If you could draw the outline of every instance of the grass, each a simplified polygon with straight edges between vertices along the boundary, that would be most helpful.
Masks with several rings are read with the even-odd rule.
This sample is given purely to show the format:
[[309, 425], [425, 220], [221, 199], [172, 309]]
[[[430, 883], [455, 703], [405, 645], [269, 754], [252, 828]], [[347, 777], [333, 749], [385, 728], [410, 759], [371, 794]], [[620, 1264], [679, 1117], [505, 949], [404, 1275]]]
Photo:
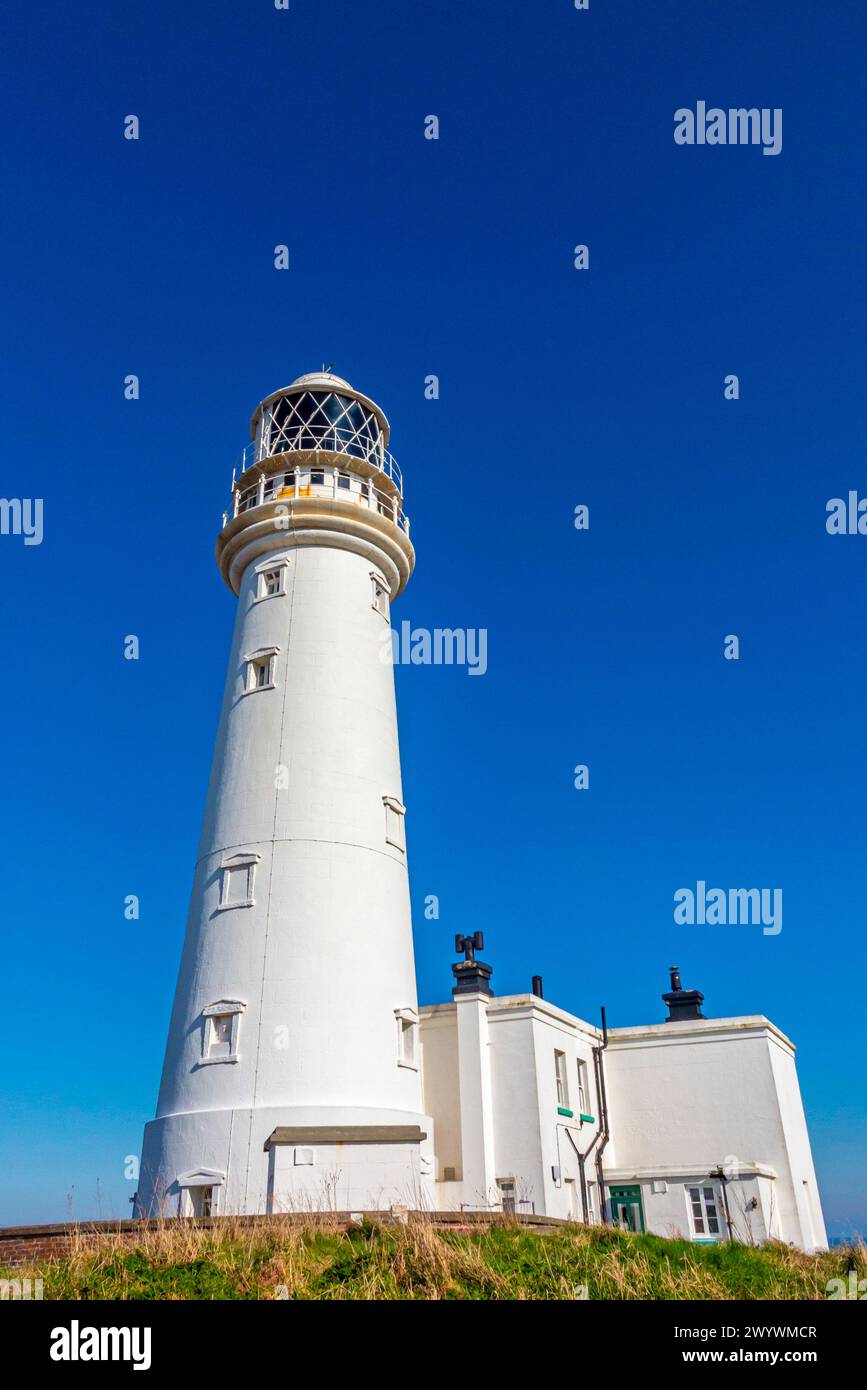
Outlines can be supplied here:
[[867, 1250], [862, 1244], [811, 1257], [778, 1243], [757, 1247], [727, 1243], [708, 1246], [603, 1228], [562, 1227], [540, 1234], [506, 1223], [474, 1231], [438, 1228], [421, 1218], [394, 1225], [366, 1223], [345, 1232], [325, 1220], [305, 1227], [279, 1221], [248, 1227], [227, 1218], [211, 1230], [174, 1222], [131, 1238], [91, 1235], [82, 1227], [66, 1253], [26, 1268], [0, 1268], [0, 1278], [42, 1278], [45, 1299], [119, 1300], [134, 1299], [185, 1300], [401, 1300], [406, 1299], [553, 1300], [581, 1298], [581, 1285], [594, 1300], [826, 1299], [828, 1281], [856, 1270], [859, 1279], [867, 1277]]

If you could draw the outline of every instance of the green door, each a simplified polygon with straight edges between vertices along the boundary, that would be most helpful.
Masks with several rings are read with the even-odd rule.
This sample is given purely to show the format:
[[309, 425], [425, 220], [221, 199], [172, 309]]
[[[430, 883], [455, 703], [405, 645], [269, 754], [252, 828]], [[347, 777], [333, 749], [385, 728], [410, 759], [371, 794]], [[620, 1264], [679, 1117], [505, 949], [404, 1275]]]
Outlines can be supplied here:
[[640, 1185], [609, 1187], [609, 1195], [612, 1223], [622, 1229], [640, 1232], [645, 1231]]

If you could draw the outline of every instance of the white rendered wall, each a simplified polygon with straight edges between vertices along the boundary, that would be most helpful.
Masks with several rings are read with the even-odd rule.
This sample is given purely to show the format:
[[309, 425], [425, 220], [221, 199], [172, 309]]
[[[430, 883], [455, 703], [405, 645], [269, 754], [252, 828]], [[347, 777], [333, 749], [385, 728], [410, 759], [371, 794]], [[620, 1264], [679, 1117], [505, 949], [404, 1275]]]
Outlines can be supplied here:
[[[554, 1005], [531, 996], [503, 996], [479, 1003], [475, 999], [421, 1010], [421, 1026], [424, 1061], [424, 1106], [434, 1119], [437, 1178], [437, 1204], [445, 1209], [490, 1206], [497, 1201], [496, 1179], [514, 1179], [519, 1211], [569, 1218], [581, 1215], [580, 1164], [569, 1130], [580, 1152], [586, 1151], [598, 1129], [592, 1049], [597, 1037], [595, 1030]], [[554, 1058], [555, 1049], [565, 1053], [573, 1117], [558, 1115]], [[577, 1060], [586, 1062], [595, 1123], [582, 1125], [577, 1114]], [[470, 1092], [444, 1094], [442, 1083], [469, 1080]], [[444, 1165], [456, 1167], [459, 1181], [442, 1183]], [[482, 1008], [487, 1026], [458, 1026], [463, 1019], [473, 1022]], [[585, 1169], [588, 1182], [596, 1182], [595, 1168], [589, 1160]], [[459, 1148], [460, 1162], [453, 1160]]]
[[[497, 1177], [514, 1177], [521, 1211], [571, 1219], [583, 1217], [580, 1154], [586, 1154], [598, 1129], [592, 1050], [597, 1036], [591, 1027], [550, 1002], [529, 995], [493, 999], [489, 1005]], [[578, 1061], [585, 1062], [594, 1123], [581, 1123], [578, 1102]], [[557, 1051], [564, 1053], [569, 1104], [572, 1115], [559, 1114], [554, 1056]], [[595, 1183], [595, 1165], [589, 1158], [584, 1166], [587, 1183]]]
[[[722, 1165], [727, 1173], [730, 1217], [737, 1238], [752, 1242], [776, 1237], [808, 1249], [825, 1246], [825, 1233], [791, 1043], [763, 1017], [751, 1017], [613, 1030], [603, 1055], [611, 1137], [603, 1155], [606, 1185], [640, 1185], [646, 1229], [665, 1235], [693, 1237], [686, 1197], [687, 1185], [708, 1185], [710, 1172]], [[585, 1154], [598, 1132], [601, 1118], [592, 1051], [602, 1038], [589, 1024], [532, 995], [488, 999], [484, 1005], [487, 1030], [457, 1027], [462, 1005], [441, 1005], [421, 1011], [421, 1025], [425, 1065], [425, 1107], [434, 1118], [438, 1207], [482, 1206], [478, 1182], [442, 1182], [441, 1143], [460, 1179], [478, 1159], [485, 1131], [477, 1084], [484, 1046], [488, 1059], [492, 1140], [484, 1150], [493, 1179], [513, 1178], [520, 1210], [565, 1218], [581, 1215], [580, 1161], [572, 1143]], [[558, 1114], [554, 1051], [565, 1053], [571, 1117]], [[577, 1090], [577, 1060], [587, 1063], [588, 1103], [594, 1122], [580, 1123]], [[473, 1104], [461, 1092], [459, 1108], [452, 1087], [467, 1076], [473, 1084]], [[584, 1166], [587, 1183], [596, 1183], [595, 1148]], [[716, 1179], [721, 1221], [723, 1217], [721, 1183]], [[464, 1168], [453, 1158], [460, 1149]]]
[[[606, 1173], [616, 1174], [616, 1181], [628, 1181], [630, 1176], [678, 1174], [677, 1208], [683, 1212], [682, 1187], [693, 1176], [704, 1177], [721, 1165], [736, 1172], [742, 1167], [751, 1173], [757, 1164], [776, 1173], [766, 1225], [775, 1221], [780, 1238], [806, 1249], [825, 1247], [825, 1234], [790, 1041], [765, 1019], [758, 1016], [738, 1019], [702, 1020], [612, 1031], [605, 1058], [612, 1140], [606, 1152]], [[649, 1204], [663, 1212], [665, 1223], [672, 1219], [670, 1204]], [[806, 1203], [814, 1216], [812, 1229], [805, 1219]]]
[[[305, 1123], [338, 1123], [351, 1111], [356, 1123], [422, 1122], [419, 1071], [398, 1064], [398, 1009], [415, 1008], [416, 997], [406, 854], [386, 843], [384, 795], [402, 800], [393, 670], [381, 657], [388, 621], [372, 605], [371, 560], [346, 548], [287, 546], [268, 555], [269, 564], [286, 559], [285, 594], [255, 601], [259, 556], [243, 577], [156, 1120], [146, 1131], [140, 1209], [145, 1209], [155, 1181], [170, 1185], [180, 1172], [205, 1164], [227, 1170], [225, 1197], [232, 1210], [261, 1210], [268, 1162], [261, 1147], [276, 1124]], [[203, 1009], [222, 998], [244, 1001], [237, 1062], [201, 1066]], [[218, 911], [221, 861], [240, 852], [258, 853], [254, 906]], [[276, 646], [275, 688], [244, 694], [244, 654]]]
[[[420, 1010], [420, 1024], [423, 1090], [423, 1106], [433, 1121], [436, 1155], [437, 1207], [444, 1209], [456, 1208], [460, 1201], [458, 1184], [462, 1181], [462, 1146], [457, 1024], [455, 1006], [450, 1003]], [[446, 1183], [445, 1169], [454, 1170], [454, 1177]]]

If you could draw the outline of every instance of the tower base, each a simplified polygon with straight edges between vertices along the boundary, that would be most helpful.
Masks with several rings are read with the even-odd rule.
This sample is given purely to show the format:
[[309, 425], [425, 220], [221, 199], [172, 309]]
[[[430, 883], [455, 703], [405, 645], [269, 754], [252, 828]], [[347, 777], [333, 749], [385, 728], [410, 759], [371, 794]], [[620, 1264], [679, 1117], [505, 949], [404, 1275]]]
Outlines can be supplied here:
[[139, 1217], [382, 1210], [397, 1206], [423, 1210], [434, 1208], [432, 1122], [429, 1117], [400, 1111], [345, 1107], [275, 1107], [180, 1113], [154, 1120], [146, 1126], [135, 1215]]

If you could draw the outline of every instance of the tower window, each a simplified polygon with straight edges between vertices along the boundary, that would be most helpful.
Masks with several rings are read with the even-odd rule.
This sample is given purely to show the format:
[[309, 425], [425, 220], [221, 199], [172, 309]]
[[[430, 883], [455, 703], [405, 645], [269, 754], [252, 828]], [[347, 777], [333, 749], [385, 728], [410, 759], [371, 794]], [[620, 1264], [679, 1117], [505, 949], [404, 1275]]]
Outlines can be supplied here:
[[245, 1005], [241, 1000], [221, 1000], [203, 1009], [203, 1023], [201, 1064], [224, 1063], [233, 1063], [238, 1061], [238, 1046], [240, 1021]]
[[554, 1054], [555, 1062], [555, 1070], [557, 1105], [563, 1108], [568, 1108], [569, 1099], [566, 1063], [566, 1054], [556, 1049]]
[[398, 1065], [418, 1071], [418, 1015], [414, 1009], [407, 1008], [395, 1010], [398, 1030]]
[[223, 910], [239, 907], [250, 907], [254, 905], [254, 883], [256, 866], [262, 857], [257, 854], [253, 855], [238, 854], [223, 861], [220, 867], [220, 897], [217, 910]]
[[277, 565], [271, 564], [258, 568], [255, 598], [256, 601], [277, 596], [285, 592], [285, 585], [286, 561]]
[[385, 829], [386, 842], [405, 854], [405, 838], [404, 821], [406, 809], [399, 800], [390, 796], [383, 796], [386, 822]]
[[228, 1014], [213, 1016], [210, 1021], [210, 1033], [209, 1056], [227, 1056], [231, 1048], [232, 1016]]
[[387, 620], [389, 615], [388, 605], [389, 599], [389, 590], [383, 579], [376, 572], [371, 572], [372, 592], [372, 607]]
[[686, 1191], [694, 1235], [713, 1237], [720, 1235], [719, 1215], [716, 1191], [713, 1186], [687, 1186]]
[[275, 676], [276, 658], [279, 648], [271, 647], [248, 653], [243, 659], [245, 663], [245, 676], [244, 695], [256, 691], [273, 688], [275, 684]]

